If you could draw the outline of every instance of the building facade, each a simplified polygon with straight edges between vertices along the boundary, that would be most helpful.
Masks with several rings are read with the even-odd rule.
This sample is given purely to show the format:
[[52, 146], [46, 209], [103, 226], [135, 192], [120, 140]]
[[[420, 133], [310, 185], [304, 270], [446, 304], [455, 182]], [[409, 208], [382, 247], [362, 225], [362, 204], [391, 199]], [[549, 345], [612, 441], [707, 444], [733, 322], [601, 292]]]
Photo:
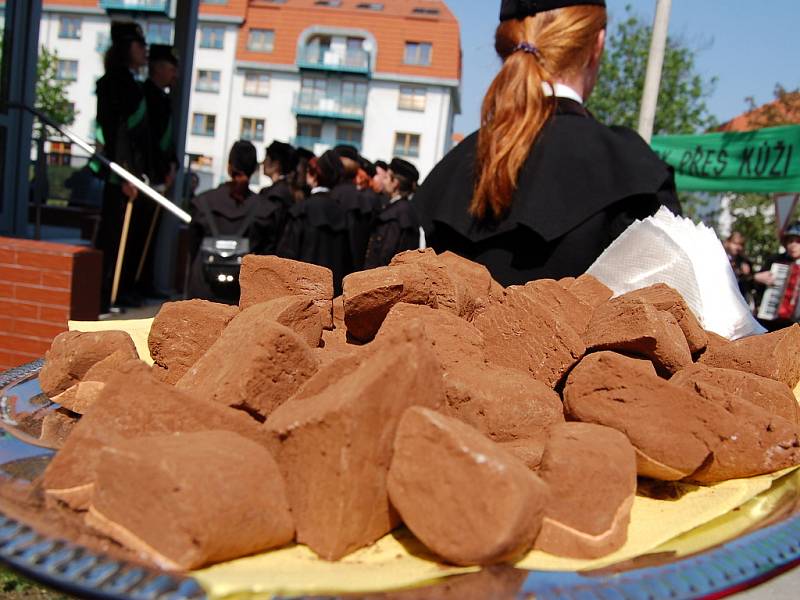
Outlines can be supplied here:
[[[401, 156], [415, 164], [424, 177], [451, 147], [454, 117], [460, 110], [461, 55], [458, 22], [442, 0], [384, 0], [378, 3], [355, 0], [205, 0], [201, 4], [193, 64], [186, 150], [193, 170], [201, 175], [201, 188], [214, 186], [226, 177], [227, 151], [236, 139], [251, 139], [263, 158], [263, 148], [273, 140], [287, 141], [320, 152], [339, 143], [350, 143], [372, 160]], [[58, 52], [58, 77], [69, 81], [69, 95], [78, 112], [73, 131], [91, 139], [95, 129], [95, 82], [103, 74], [103, 54], [108, 46], [111, 19], [134, 19], [141, 24], [149, 43], [173, 43], [172, 0], [45, 0], [40, 33], [40, 44]]]

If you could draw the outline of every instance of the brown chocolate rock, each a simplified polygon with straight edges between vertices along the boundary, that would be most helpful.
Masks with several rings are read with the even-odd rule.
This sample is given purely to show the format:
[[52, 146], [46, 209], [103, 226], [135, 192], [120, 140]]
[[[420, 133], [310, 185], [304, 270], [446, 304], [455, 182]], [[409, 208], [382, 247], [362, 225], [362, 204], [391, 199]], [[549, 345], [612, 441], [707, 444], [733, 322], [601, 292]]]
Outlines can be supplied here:
[[333, 323], [335, 329], [345, 329], [345, 321], [344, 298], [340, 295], [333, 299], [332, 303], [333, 309]]
[[766, 334], [752, 336], [725, 344], [721, 342], [710, 345], [698, 362], [714, 367], [735, 369], [781, 381], [793, 389], [800, 379], [800, 354], [797, 350], [800, 346], [800, 325], [795, 324], [790, 327]]
[[168, 302], [163, 305], [154, 319], [148, 338], [148, 346], [153, 362], [156, 376], [167, 383], [175, 384], [211, 346], [219, 337], [226, 326], [239, 312], [237, 307], [198, 299], [184, 301]]
[[368, 341], [372, 340], [392, 306], [400, 302], [403, 296], [403, 279], [398, 271], [385, 267], [350, 274], [343, 279], [343, 299], [345, 314], [345, 322], [348, 334], [357, 340]]
[[45, 356], [45, 363], [39, 374], [39, 382], [43, 392], [50, 397], [56, 396], [81, 380], [87, 371], [96, 363], [117, 351], [127, 352], [131, 358], [139, 358], [134, 344], [129, 334], [122, 331], [83, 332], [69, 331], [57, 335]]
[[262, 421], [316, 372], [319, 363], [308, 344], [295, 332], [273, 320], [274, 312], [269, 303], [262, 303], [243, 310], [232, 320], [219, 338], [212, 346], [178, 382], [175, 386], [191, 395], [205, 398], [246, 411]]
[[398, 254], [390, 261], [390, 268], [398, 272], [403, 279], [403, 301], [414, 304], [421, 304], [448, 311], [457, 315], [462, 315], [462, 311], [472, 311], [471, 306], [460, 306], [459, 301], [459, 292], [455, 280], [451, 277], [448, 267], [441, 261], [432, 249], [406, 251]]
[[70, 433], [79, 420], [79, 416], [64, 409], [58, 409], [49, 412], [43, 417], [41, 426], [40, 439], [43, 444], [50, 448], [59, 449], [63, 446]]
[[463, 318], [471, 320], [476, 312], [486, 305], [490, 299], [502, 300], [503, 287], [493, 279], [487, 268], [483, 265], [469, 260], [449, 251], [437, 255], [438, 261], [445, 266], [448, 274], [455, 283], [458, 297], [459, 312]]
[[296, 395], [270, 415], [266, 425], [271, 438], [271, 447], [287, 483], [288, 497], [297, 528], [297, 541], [306, 544], [325, 560], [335, 560], [382, 537], [397, 525], [397, 517], [390, 507], [386, 489], [386, 478], [392, 454], [392, 441], [400, 418], [406, 407], [418, 405], [441, 408], [444, 399], [440, 367], [420, 332], [415, 339], [400, 343], [393, 339], [386, 343], [374, 342], [369, 352], [341, 359], [322, 368]]
[[555, 280], [543, 279], [529, 282], [524, 286], [513, 286], [509, 289], [517, 290], [529, 298], [534, 302], [542, 304], [552, 311], [560, 321], [570, 324], [581, 336], [586, 330], [591, 319], [593, 311], [593, 307], [582, 301], [574, 294], [566, 289]]
[[657, 284], [625, 294], [619, 298], [640, 299], [652, 305], [659, 310], [668, 312], [673, 316], [684, 333], [691, 353], [694, 354], [705, 349], [708, 343], [708, 336], [701, 326], [697, 318], [688, 306], [681, 295], [673, 288], [665, 284]]
[[312, 298], [305, 296], [286, 296], [265, 302], [260, 308], [263, 315], [270, 316], [276, 322], [296, 332], [312, 348], [319, 347], [322, 337], [323, 326], [318, 309]]
[[685, 335], [675, 319], [670, 313], [659, 310], [644, 300], [622, 296], [614, 299], [596, 309], [584, 337], [588, 351], [611, 350], [643, 356], [652, 360], [657, 367], [669, 373], [674, 373], [678, 370], [693, 363], [692, 358]]
[[692, 391], [713, 402], [719, 404], [731, 397], [750, 402], [764, 409], [768, 412], [782, 417], [792, 423], [800, 423], [800, 407], [791, 389], [784, 383], [768, 378], [738, 370], [717, 368], [697, 363], [679, 371], [670, 379], [671, 383]]
[[466, 363], [446, 370], [444, 379], [447, 407], [444, 413], [470, 425], [494, 441], [503, 442], [532, 438], [544, 438], [546, 429], [550, 426], [564, 421], [563, 408], [560, 398], [550, 387], [526, 373], [515, 369]]
[[330, 330], [333, 326], [332, 311], [333, 289], [333, 274], [329, 269], [316, 265], [272, 256], [248, 255], [243, 260], [240, 273], [240, 282], [241, 292], [239, 306], [244, 309], [259, 303], [285, 296], [300, 295], [311, 297], [319, 309], [323, 327]]
[[503, 303], [491, 302], [474, 320], [474, 325], [483, 333], [486, 344], [486, 355], [488, 362], [496, 365], [528, 371], [533, 377], [554, 388], [585, 353], [585, 346], [580, 336], [571, 325], [560, 320], [551, 310], [530, 300], [526, 295], [514, 290], [505, 290]]
[[62, 501], [74, 509], [86, 509], [93, 489], [97, 460], [101, 449], [118, 441], [152, 434], [214, 430], [233, 431], [258, 442], [264, 442], [264, 433], [258, 423], [244, 413], [204, 399], [194, 398], [165, 383], [158, 381], [154, 376], [133, 371], [129, 373], [122, 372], [111, 378], [105, 386], [97, 403], [76, 425], [60, 451], [55, 455], [44, 473], [43, 488], [48, 499]]
[[407, 410], [398, 428], [388, 481], [390, 499], [405, 524], [425, 546], [449, 562], [460, 565], [482, 565], [510, 561], [530, 549], [540, 529], [544, 507], [548, 501], [548, 488], [523, 463], [474, 429], [459, 421], [427, 409], [416, 407]]
[[637, 486], [636, 452], [624, 434], [611, 428], [585, 423], [564, 423], [551, 427], [538, 475], [550, 488], [552, 501], [546, 507], [542, 527], [535, 545], [537, 549], [556, 555], [585, 559], [601, 557], [622, 547], [627, 539], [627, 531]]
[[164, 569], [183, 571], [237, 558], [284, 545], [293, 539], [294, 529], [281, 475], [273, 458], [264, 447], [235, 433], [225, 430], [151, 436], [124, 441], [102, 449], [98, 460], [95, 488], [86, 518], [86, 523]]
[[539, 469], [543, 457], [547, 435], [530, 438], [523, 438], [512, 441], [498, 443], [499, 446], [514, 456], [526, 465], [530, 470], [535, 471]]
[[570, 283], [568, 279], [563, 280], [568, 290], [580, 300], [594, 308], [596, 308], [604, 304], [613, 297], [613, 291], [595, 277], [587, 274], [583, 274]]
[[570, 374], [564, 391], [565, 411], [569, 419], [609, 426], [625, 433], [636, 449], [639, 475], [665, 480], [689, 479], [706, 483], [773, 472], [800, 463], [800, 446], [797, 429], [793, 424], [750, 403], [732, 398], [720, 405], [662, 379], [640, 361], [609, 352], [588, 355]]
[[459, 363], [467, 363], [479, 365], [484, 362], [485, 344], [481, 332], [465, 320], [448, 312], [431, 308], [424, 305], [418, 305], [401, 302], [392, 307], [382, 324], [376, 339], [381, 340], [409, 327], [420, 327], [431, 342], [433, 350], [442, 365], [446, 368]]
[[151, 372], [151, 368], [145, 363], [135, 358], [131, 358], [129, 352], [118, 350], [92, 366], [85, 374], [82, 380], [65, 391], [53, 397], [52, 401], [70, 411], [81, 415], [89, 411], [98, 398], [106, 382], [115, 374], [121, 372], [138, 372], [145, 375]]

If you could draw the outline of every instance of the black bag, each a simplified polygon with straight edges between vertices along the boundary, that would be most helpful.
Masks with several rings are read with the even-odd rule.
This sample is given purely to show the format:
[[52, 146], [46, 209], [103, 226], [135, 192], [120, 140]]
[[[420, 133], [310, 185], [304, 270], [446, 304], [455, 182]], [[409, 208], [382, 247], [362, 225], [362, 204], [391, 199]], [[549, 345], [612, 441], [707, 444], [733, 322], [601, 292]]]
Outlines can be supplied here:
[[250, 240], [247, 234], [254, 220], [257, 207], [257, 197], [252, 203], [241, 227], [236, 233], [229, 235], [220, 235], [217, 224], [207, 203], [202, 203], [202, 209], [208, 222], [212, 235], [203, 238], [201, 242], [200, 256], [204, 278], [214, 292], [219, 295], [228, 296], [238, 292], [239, 273], [244, 256], [251, 253]]

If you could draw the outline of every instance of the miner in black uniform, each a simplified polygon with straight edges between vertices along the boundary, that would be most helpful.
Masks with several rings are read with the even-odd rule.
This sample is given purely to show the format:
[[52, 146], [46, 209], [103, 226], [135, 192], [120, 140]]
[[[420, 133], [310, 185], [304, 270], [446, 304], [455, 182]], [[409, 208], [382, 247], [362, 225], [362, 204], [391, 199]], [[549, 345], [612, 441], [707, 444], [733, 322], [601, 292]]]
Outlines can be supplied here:
[[672, 172], [634, 131], [619, 127], [606, 127], [594, 119], [583, 104], [594, 87], [604, 46], [606, 29], [605, 0], [503, 0], [494, 48], [504, 61], [483, 102], [481, 129], [464, 140], [439, 163], [413, 200], [425, 225], [428, 243], [437, 251], [450, 250], [485, 265], [502, 285], [521, 284], [533, 279], [581, 275], [601, 253], [633, 220], [651, 215], [662, 205], [680, 213]]
[[249, 187], [250, 178], [258, 167], [257, 151], [250, 141], [236, 141], [229, 152], [228, 169], [230, 181], [191, 199], [189, 211], [193, 219], [189, 227], [189, 242], [191, 261], [191, 268], [187, 297], [236, 303], [240, 294], [238, 286], [219, 285], [209, 280], [203, 264], [200, 250], [203, 238], [217, 236], [245, 237], [249, 239], [251, 253], [263, 255], [265, 245], [276, 236], [276, 209], [273, 204], [264, 203]]
[[332, 191], [343, 177], [344, 169], [338, 155], [332, 151], [328, 151], [318, 158], [313, 158], [309, 161], [307, 169], [307, 179], [311, 192], [308, 198], [294, 204], [290, 210], [288, 219], [277, 252], [282, 257], [315, 264], [329, 268], [333, 273], [335, 295], [341, 294], [343, 279], [351, 262], [345, 213], [340, 204], [333, 198]]
[[379, 202], [376, 195], [369, 191], [359, 190], [356, 184], [356, 179], [360, 166], [360, 157], [356, 148], [348, 145], [341, 145], [334, 148], [334, 152], [341, 160], [343, 167], [343, 176], [340, 182], [332, 189], [332, 195], [342, 208], [346, 217], [348, 239], [350, 246], [350, 255], [352, 263], [346, 268], [346, 274], [364, 269], [364, 259], [374, 217], [379, 208]]
[[371, 268], [388, 265], [396, 253], [420, 248], [420, 222], [410, 199], [415, 193], [420, 172], [412, 164], [402, 159], [394, 158], [389, 165], [386, 188], [390, 196], [389, 204], [377, 215], [369, 241], [364, 267]]
[[[166, 196], [174, 180], [178, 162], [175, 141], [175, 135], [170, 96], [168, 90], [173, 89], [177, 81], [178, 73], [178, 60], [171, 46], [154, 44], [149, 47], [148, 66], [148, 77], [142, 86], [146, 102], [150, 144], [148, 177], [150, 186]], [[137, 230], [131, 234], [138, 238], [144, 236], [149, 243], [145, 249], [147, 253], [143, 258], [142, 269], [137, 282], [137, 290], [144, 296], [160, 296], [155, 289], [153, 272], [155, 239], [160, 219], [160, 208], [154, 202], [142, 202], [140, 208], [141, 219], [139, 224], [144, 230]]]
[[[137, 79], [138, 71], [147, 64], [147, 46], [140, 26], [132, 22], [111, 22], [111, 45], [105, 56], [105, 73], [97, 82], [97, 121], [96, 142], [101, 153], [138, 176], [146, 175], [150, 168], [150, 151], [146, 101], [141, 83]], [[145, 239], [137, 234], [137, 228], [146, 227], [146, 215], [141, 215], [141, 207], [150, 200], [139, 195], [135, 187], [121, 180], [113, 173], [107, 171], [100, 226], [98, 233], [98, 246], [103, 252], [102, 313], [109, 310], [114, 276], [126, 208], [129, 199], [133, 199], [133, 209], [128, 240], [125, 249], [119, 286], [118, 301], [120, 305], [138, 303], [133, 293], [135, 276]]]
[[[279, 212], [278, 217], [278, 232], [280, 236], [288, 216], [288, 212], [296, 200], [296, 191], [293, 185], [295, 174], [299, 161], [298, 152], [289, 144], [275, 140], [266, 149], [266, 155], [263, 165], [263, 171], [272, 181], [272, 185], [261, 190], [260, 195], [263, 201], [273, 203]], [[268, 253], [273, 253], [279, 239], [275, 239]]]

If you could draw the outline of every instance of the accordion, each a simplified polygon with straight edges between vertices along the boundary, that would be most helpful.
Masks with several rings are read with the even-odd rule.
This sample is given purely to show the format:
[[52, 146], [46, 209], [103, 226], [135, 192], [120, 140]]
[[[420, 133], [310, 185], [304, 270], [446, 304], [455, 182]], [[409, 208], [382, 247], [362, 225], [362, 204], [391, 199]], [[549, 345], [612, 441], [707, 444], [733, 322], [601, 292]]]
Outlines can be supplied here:
[[800, 264], [776, 264], [771, 267], [774, 283], [767, 288], [762, 298], [757, 315], [759, 319], [768, 321], [778, 319], [800, 321]]

